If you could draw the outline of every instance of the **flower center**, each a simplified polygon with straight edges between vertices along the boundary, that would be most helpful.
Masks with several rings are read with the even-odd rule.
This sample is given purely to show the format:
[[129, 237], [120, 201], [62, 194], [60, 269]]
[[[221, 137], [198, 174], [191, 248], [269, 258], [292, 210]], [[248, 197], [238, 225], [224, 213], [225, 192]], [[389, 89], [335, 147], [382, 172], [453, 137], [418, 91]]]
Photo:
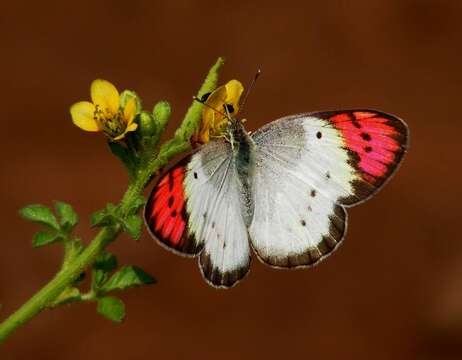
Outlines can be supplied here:
[[103, 131], [108, 135], [113, 138], [118, 136], [122, 134], [126, 129], [127, 124], [124, 120], [123, 114], [121, 110], [118, 110], [116, 114], [114, 114], [107, 109], [103, 109], [97, 104], [94, 114], [94, 120], [97, 121]]

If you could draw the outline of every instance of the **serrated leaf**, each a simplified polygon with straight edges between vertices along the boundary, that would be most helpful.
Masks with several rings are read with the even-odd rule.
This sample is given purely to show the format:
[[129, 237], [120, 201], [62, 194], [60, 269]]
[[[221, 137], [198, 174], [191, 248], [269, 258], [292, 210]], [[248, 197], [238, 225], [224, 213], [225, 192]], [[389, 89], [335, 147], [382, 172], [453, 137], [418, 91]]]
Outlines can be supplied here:
[[98, 210], [91, 215], [90, 220], [91, 227], [112, 225], [116, 223], [117, 222], [116, 217], [116, 206], [110, 203], [108, 203], [106, 207], [106, 208]]
[[113, 255], [107, 252], [103, 252], [105, 253], [100, 254], [93, 265], [92, 278], [92, 289], [99, 289], [102, 284], [109, 278], [109, 273], [113, 271], [118, 265], [117, 258]]
[[106, 272], [110, 272], [114, 270], [117, 266], [118, 265], [117, 258], [112, 254], [108, 252], [102, 252], [97, 258], [94, 263], [93, 268], [96, 269], [102, 270]]
[[68, 204], [64, 202], [58, 201], [56, 203], [55, 201], [55, 206], [58, 216], [59, 216], [61, 225], [66, 231], [70, 232], [77, 224], [79, 220], [78, 214], [75, 212], [71, 205]]
[[97, 305], [97, 312], [108, 319], [119, 323], [123, 321], [125, 316], [125, 305], [121, 300], [114, 297], [105, 296], [99, 299]]
[[56, 230], [60, 228], [58, 223], [50, 208], [39, 204], [33, 204], [25, 207], [19, 210], [21, 216], [26, 219], [35, 223], [39, 223], [39, 224], [48, 226]]
[[100, 209], [102, 210], [98, 210], [92, 214], [91, 213], [90, 219], [90, 223], [91, 227], [107, 225], [106, 223], [108, 219], [109, 215], [107, 214], [106, 209]]
[[155, 283], [156, 281], [152, 276], [148, 274], [140, 268], [135, 266], [125, 266], [115, 273], [109, 280], [102, 288], [102, 290], [107, 292], [112, 291], [118, 291], [133, 287]]
[[41, 231], [36, 233], [35, 232], [32, 242], [33, 247], [40, 247], [60, 241], [62, 238], [59, 234], [55, 233], [50, 233], [45, 231]]
[[138, 215], [131, 215], [126, 218], [123, 223], [124, 230], [135, 240], [139, 240], [142, 231], [143, 221]]
[[104, 284], [107, 280], [109, 276], [108, 273], [100, 270], [93, 270], [92, 273], [92, 286], [91, 286], [93, 290], [98, 290], [102, 284]]

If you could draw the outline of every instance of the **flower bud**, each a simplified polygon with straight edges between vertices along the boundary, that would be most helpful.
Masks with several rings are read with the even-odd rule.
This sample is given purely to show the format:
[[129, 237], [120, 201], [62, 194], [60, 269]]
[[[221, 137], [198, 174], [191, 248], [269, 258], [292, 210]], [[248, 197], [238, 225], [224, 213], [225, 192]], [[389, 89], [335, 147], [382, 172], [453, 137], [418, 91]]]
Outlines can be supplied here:
[[159, 127], [160, 131], [164, 129], [170, 117], [171, 113], [171, 109], [169, 103], [165, 101], [160, 101], [154, 106], [153, 111], [153, 116], [155, 121]]
[[142, 111], [139, 115], [138, 117], [139, 127], [139, 131], [143, 138], [144, 137], [150, 137], [156, 134], [157, 130], [157, 125], [152, 115], [146, 111]]
[[133, 91], [129, 90], [124, 90], [120, 95], [120, 104], [121, 108], [125, 108], [126, 105], [129, 100], [133, 98], [135, 99], [136, 105], [135, 115], [140, 113], [142, 106], [140, 97]]

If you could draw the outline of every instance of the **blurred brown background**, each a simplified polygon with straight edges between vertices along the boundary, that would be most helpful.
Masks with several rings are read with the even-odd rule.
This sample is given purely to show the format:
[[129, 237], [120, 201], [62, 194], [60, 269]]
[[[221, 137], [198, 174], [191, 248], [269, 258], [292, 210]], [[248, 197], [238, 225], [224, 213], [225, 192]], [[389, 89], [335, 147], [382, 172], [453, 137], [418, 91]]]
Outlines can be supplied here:
[[125, 237], [110, 247], [122, 263], [140, 265], [159, 279], [158, 285], [124, 292], [128, 316], [124, 324], [114, 325], [96, 314], [94, 304], [77, 304], [42, 313], [19, 331], [0, 349], [0, 359], [223, 359], [263, 358], [268, 359], [460, 359], [462, 355], [462, 246], [459, 233], [461, 188], [460, 150], [462, 82], [461, 1], [391, 0], [277, 2], [167, 1], [134, 0], [130, 1], [82, 1], [2, 2], [0, 17], [2, 126], [0, 191], [2, 235], [0, 257], [0, 319], [13, 311], [51, 278], [58, 267], [62, 256], [59, 245], [33, 251], [30, 239], [37, 227], [20, 219], [16, 210], [28, 203], [47, 203], [57, 198], [72, 203], [81, 215], [80, 235], [88, 241], [94, 232], [88, 229], [88, 215], [109, 201], [117, 202], [126, 186], [125, 173], [109, 153], [102, 135], [84, 133], [71, 124], [68, 108], [73, 102], [89, 98], [89, 84], [96, 76], [108, 79], [119, 87], [137, 90], [148, 109], [158, 100], [167, 99], [174, 107], [169, 133], [177, 126], [210, 65], [221, 55], [227, 58], [221, 81], [237, 78], [247, 84], [259, 66], [263, 73], [249, 100], [244, 114], [251, 130], [284, 115], [315, 110], [360, 107], [376, 108], [401, 116], [411, 128], [411, 149], [395, 179], [374, 199], [350, 211], [349, 237], [340, 251], [322, 265], [308, 271], [279, 271], [263, 266], [255, 258], [248, 278], [231, 291], [218, 291], [204, 284], [195, 261], [178, 257], [155, 245], [146, 233], [138, 244]]

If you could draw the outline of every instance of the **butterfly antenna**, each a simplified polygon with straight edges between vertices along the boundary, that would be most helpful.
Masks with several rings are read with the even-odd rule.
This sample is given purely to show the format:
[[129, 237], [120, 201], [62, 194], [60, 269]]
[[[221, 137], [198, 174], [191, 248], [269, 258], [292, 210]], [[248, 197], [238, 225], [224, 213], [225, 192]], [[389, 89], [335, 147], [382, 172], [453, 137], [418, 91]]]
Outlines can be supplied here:
[[208, 104], [207, 104], [203, 101], [202, 100], [195, 96], [193, 96], [193, 100], [194, 100], [209, 108], [222, 115], [226, 117], [227, 115], [221, 111], [213, 107]]
[[244, 106], [251, 91], [255, 85], [257, 80], [261, 73], [261, 71], [262, 70], [258, 69], [251, 83], [248, 88], [240, 105], [240, 112], [241, 112]]
[[233, 119], [230, 114], [229, 111], [227, 104], [224, 104], [223, 107], [226, 113], [226, 117], [227, 117], [229, 122], [232, 122], [233, 120]]

